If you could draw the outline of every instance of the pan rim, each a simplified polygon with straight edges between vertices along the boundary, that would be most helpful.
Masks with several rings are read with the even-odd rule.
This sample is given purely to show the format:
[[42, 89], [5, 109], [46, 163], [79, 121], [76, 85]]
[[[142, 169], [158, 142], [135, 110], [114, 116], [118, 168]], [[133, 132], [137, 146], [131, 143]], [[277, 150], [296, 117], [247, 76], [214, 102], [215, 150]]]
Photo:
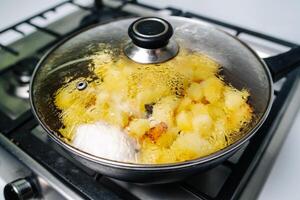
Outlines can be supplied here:
[[269, 84], [269, 92], [268, 105], [265, 110], [261, 117], [252, 129], [241, 138], [232, 144], [220, 150], [206, 156], [190, 160], [180, 162], [163, 164], [143, 164], [123, 162], [100, 157], [90, 154], [79, 149], [65, 142], [57, 136], [57, 134], [47, 128], [47, 126], [40, 118], [37, 111], [33, 98], [33, 87], [35, 79], [37, 73], [48, 57], [50, 55], [58, 48], [63, 45], [67, 41], [83, 32], [84, 32], [98, 26], [113, 23], [117, 23], [121, 21], [128, 20], [133, 20], [138, 18], [128, 18], [119, 20], [115, 22], [100, 23], [87, 27], [76, 32], [65, 38], [59, 42], [46, 52], [42, 57], [34, 69], [30, 83], [30, 88], [29, 92], [30, 98], [30, 104], [32, 112], [34, 116], [39, 123], [46, 132], [48, 136], [60, 146], [64, 148], [69, 153], [71, 153], [83, 159], [87, 160], [96, 164], [100, 164], [109, 167], [124, 169], [150, 171], [173, 170], [185, 168], [210, 162], [210, 161], [215, 160], [224, 156], [229, 153], [239, 149], [245, 143], [253, 136], [265, 121], [271, 109], [273, 101], [274, 96], [273, 91], [273, 82], [271, 74], [269, 69], [263, 59], [259, 57], [255, 51], [244, 42], [238, 38], [208, 23], [189, 18], [173, 16], [163, 17], [166, 18], [173, 18], [179, 20], [189, 20], [189, 21], [215, 30], [223, 33], [232, 38], [238, 42], [252, 53], [252, 54], [262, 66], [264, 69], [268, 78]]

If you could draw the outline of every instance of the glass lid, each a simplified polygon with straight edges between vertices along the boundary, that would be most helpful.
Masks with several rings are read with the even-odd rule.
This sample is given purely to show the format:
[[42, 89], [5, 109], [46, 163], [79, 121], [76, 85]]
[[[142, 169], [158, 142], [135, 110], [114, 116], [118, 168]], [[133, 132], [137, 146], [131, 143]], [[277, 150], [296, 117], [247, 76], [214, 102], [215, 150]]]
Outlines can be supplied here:
[[207, 156], [227, 147], [243, 137], [258, 123], [267, 109], [271, 95], [271, 86], [269, 74], [261, 62], [252, 51], [239, 41], [225, 33], [207, 25], [186, 18], [170, 17], [164, 19], [153, 17], [134, 19], [126, 19], [90, 28], [64, 41], [44, 57], [35, 70], [31, 86], [31, 99], [34, 112], [42, 125], [51, 135], [84, 152], [100, 158], [131, 163], [154, 164], [182, 162]]

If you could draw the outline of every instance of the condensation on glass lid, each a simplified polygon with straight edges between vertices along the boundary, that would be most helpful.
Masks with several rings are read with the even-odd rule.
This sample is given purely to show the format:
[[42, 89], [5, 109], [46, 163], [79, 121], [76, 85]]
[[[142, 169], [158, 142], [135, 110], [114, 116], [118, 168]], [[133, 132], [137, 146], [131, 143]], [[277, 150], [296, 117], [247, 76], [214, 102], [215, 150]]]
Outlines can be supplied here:
[[101, 157], [126, 162], [150, 164], [169, 163], [179, 162], [194, 159], [208, 155], [226, 147], [242, 136], [240, 130], [252, 120], [253, 111], [247, 100], [250, 94], [246, 89], [238, 90], [224, 82], [219, 74], [220, 65], [205, 55], [181, 49], [176, 57], [166, 62], [159, 64], [150, 64], [144, 65], [135, 63], [118, 51], [118, 55], [112, 50], [101, 51], [89, 57], [91, 64], [87, 67], [90, 71], [90, 76], [74, 78], [65, 78], [65, 84], [54, 93], [56, 107], [60, 110], [60, 119], [63, 125], [59, 131], [72, 145], [83, 151]]

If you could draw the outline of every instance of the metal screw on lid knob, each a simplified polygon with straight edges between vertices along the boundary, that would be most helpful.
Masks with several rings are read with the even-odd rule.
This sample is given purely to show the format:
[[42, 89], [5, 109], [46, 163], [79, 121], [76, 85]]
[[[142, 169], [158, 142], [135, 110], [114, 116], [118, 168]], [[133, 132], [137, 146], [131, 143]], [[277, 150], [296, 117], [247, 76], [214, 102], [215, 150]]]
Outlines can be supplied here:
[[163, 62], [172, 58], [178, 53], [178, 47], [177, 43], [173, 40], [171, 38], [173, 34], [173, 29], [170, 23], [163, 19], [155, 17], [144, 17], [146, 18], [141, 18], [135, 21], [130, 25], [128, 30], [128, 34], [132, 41], [126, 45], [124, 51], [128, 57], [136, 62], [141, 63], [158, 63]]

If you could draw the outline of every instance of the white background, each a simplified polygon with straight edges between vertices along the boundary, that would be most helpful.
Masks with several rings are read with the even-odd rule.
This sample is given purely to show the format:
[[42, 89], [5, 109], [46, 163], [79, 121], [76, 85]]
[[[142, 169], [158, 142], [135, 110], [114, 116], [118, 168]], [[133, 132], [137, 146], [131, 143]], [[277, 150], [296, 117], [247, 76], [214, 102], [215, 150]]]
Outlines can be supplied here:
[[[300, 0], [242, 0], [153, 0], [141, 0], [143, 2], [160, 7], [164, 7], [168, 5], [217, 19], [238, 25], [265, 33], [294, 42], [300, 44]], [[294, 123], [275, 164], [258, 200], [280, 200], [284, 199], [295, 200], [300, 200], [300, 194], [299, 184], [300, 176], [300, 157], [298, 153], [300, 150], [300, 114], [298, 111], [298, 115]], [[0, 29], [17, 22], [27, 17], [61, 1], [62, 0], [53, 0], [49, 1], [41, 0], [0, 0]]]

